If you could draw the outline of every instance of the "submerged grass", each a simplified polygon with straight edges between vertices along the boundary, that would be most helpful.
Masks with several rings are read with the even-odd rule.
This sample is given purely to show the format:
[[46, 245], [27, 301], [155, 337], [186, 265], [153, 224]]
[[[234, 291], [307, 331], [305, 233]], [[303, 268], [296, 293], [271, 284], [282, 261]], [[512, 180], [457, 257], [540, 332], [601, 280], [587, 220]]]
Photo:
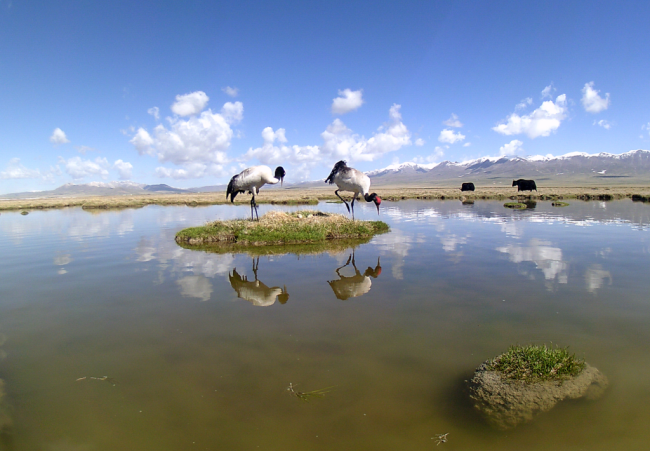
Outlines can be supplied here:
[[518, 345], [510, 347], [506, 353], [500, 355], [488, 362], [488, 369], [500, 372], [502, 376], [508, 379], [519, 380], [529, 383], [553, 380], [564, 380], [578, 375], [585, 367], [585, 360], [576, 358], [574, 354], [569, 353], [568, 348], [554, 347], [549, 347], [545, 345], [533, 345], [523, 346]]
[[318, 398], [323, 398], [334, 386], [324, 388], [307, 392], [303, 392], [295, 390], [295, 387], [291, 382], [287, 388], [290, 394], [305, 402], [309, 402], [311, 399]]
[[365, 238], [389, 231], [389, 227], [386, 223], [379, 221], [353, 221], [342, 215], [322, 213], [318, 211], [305, 210], [289, 213], [274, 211], [262, 216], [258, 222], [245, 219], [212, 222], [200, 227], [194, 227], [182, 230], [176, 234], [176, 242], [192, 245], [214, 243], [234, 244], [251, 246], [308, 243], [320, 242], [329, 240]]

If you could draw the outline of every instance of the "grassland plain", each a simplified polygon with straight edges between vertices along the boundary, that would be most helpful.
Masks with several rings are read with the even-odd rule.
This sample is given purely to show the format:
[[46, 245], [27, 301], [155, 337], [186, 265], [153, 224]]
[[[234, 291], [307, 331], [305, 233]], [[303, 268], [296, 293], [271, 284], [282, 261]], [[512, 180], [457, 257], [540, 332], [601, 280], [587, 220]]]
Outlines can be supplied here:
[[[544, 201], [553, 201], [570, 199], [591, 200], [606, 200], [629, 199], [646, 202], [650, 202], [650, 183], [649, 185], [575, 186], [549, 186], [539, 187], [537, 192], [518, 193], [514, 187], [479, 187], [473, 192], [461, 192], [459, 188], [378, 186], [372, 188], [383, 200], [396, 201], [410, 199], [457, 199], [466, 201], [495, 199], [500, 200], [517, 200], [526, 199]], [[212, 193], [131, 195], [91, 197], [60, 197], [11, 200], [0, 200], [0, 210], [28, 210], [73, 207], [81, 207], [88, 210], [131, 208], [139, 208], [149, 205], [177, 205], [198, 206], [226, 204], [225, 193], [219, 192]], [[319, 201], [338, 200], [331, 187], [315, 188], [302, 188], [294, 186], [283, 189], [272, 189], [264, 190], [256, 198], [257, 203], [288, 205], [316, 205]], [[250, 195], [240, 195], [234, 204], [250, 204]]]
[[178, 232], [175, 239], [179, 243], [183, 243], [187, 245], [198, 245], [222, 243], [246, 246], [258, 246], [323, 242], [331, 240], [345, 240], [369, 238], [377, 234], [388, 232], [390, 227], [385, 223], [380, 221], [354, 221], [343, 215], [326, 213], [310, 210], [289, 213], [272, 211], [261, 217], [259, 221], [253, 221], [246, 219], [240, 219], [210, 222], [204, 226], [187, 228]]

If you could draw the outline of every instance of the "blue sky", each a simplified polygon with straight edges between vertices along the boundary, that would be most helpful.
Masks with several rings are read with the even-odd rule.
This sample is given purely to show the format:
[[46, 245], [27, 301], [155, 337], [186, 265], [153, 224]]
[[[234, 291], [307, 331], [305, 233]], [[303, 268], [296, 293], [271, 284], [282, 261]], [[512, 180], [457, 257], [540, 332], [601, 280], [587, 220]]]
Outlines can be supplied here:
[[364, 171], [408, 161], [424, 163], [503, 155], [562, 155], [570, 152], [615, 153], [650, 148], [650, 2], [548, 1], [430, 1], [324, 2], [284, 1], [255, 2], [185, 1], [56, 1], [0, 0], [0, 193], [51, 189], [69, 182], [130, 180], [146, 184], [165, 183], [179, 187], [222, 184], [244, 167], [259, 164], [284, 165], [288, 182], [324, 179], [339, 158]]

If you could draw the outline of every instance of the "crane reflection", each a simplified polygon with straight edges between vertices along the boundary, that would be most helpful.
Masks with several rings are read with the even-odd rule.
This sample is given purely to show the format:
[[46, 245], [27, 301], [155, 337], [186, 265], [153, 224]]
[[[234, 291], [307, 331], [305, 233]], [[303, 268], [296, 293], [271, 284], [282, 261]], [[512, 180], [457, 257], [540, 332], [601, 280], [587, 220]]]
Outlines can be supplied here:
[[[371, 277], [376, 278], [380, 275], [382, 270], [379, 257], [375, 268], [368, 267], [363, 274], [357, 269], [355, 262], [354, 251], [349, 257], [346, 263], [342, 266], [336, 269], [335, 271], [339, 278], [338, 280], [327, 281], [334, 292], [337, 299], [346, 300], [350, 298], [362, 296], [370, 290], [372, 284]], [[345, 276], [340, 273], [340, 270], [351, 264], [355, 272], [353, 276]]]
[[231, 275], [229, 272], [229, 280], [232, 287], [236, 292], [238, 297], [247, 301], [254, 305], [263, 307], [273, 305], [277, 299], [281, 304], [285, 304], [290, 299], [285, 285], [283, 288], [277, 287], [269, 287], [262, 282], [258, 280], [258, 275], [259, 257], [253, 259], [253, 267], [254, 281], [249, 281], [246, 275], [240, 275], [234, 267]]

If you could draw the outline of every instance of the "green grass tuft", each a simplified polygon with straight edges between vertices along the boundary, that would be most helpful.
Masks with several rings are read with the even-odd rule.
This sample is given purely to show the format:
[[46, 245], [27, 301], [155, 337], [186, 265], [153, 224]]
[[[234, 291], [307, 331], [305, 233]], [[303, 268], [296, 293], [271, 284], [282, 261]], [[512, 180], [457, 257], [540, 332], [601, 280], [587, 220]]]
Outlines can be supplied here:
[[238, 244], [251, 246], [305, 243], [312, 243], [337, 239], [356, 239], [369, 237], [389, 231], [389, 226], [381, 221], [353, 221], [342, 215], [323, 213], [318, 211], [305, 210], [289, 213], [273, 211], [265, 215], [258, 221], [244, 220], [216, 221], [201, 227], [194, 227], [182, 230], [176, 234], [176, 242], [192, 245], [214, 243]]
[[508, 202], [504, 204], [504, 207], [514, 209], [527, 209], [528, 207], [525, 203], [515, 202]]
[[488, 362], [488, 369], [500, 372], [502, 376], [508, 379], [520, 380], [530, 383], [551, 380], [563, 380], [578, 375], [585, 367], [585, 361], [568, 352], [568, 348], [550, 347], [543, 345], [518, 346], [510, 346], [506, 353], [500, 355]]

